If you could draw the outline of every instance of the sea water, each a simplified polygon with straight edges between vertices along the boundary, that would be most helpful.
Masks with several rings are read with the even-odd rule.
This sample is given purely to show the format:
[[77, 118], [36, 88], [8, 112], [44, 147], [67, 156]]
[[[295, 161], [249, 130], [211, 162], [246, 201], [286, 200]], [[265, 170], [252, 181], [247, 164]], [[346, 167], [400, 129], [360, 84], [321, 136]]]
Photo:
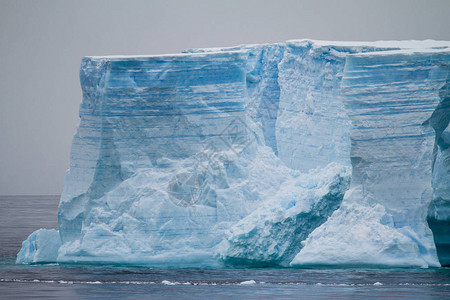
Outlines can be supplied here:
[[282, 268], [265, 268], [189, 269], [159, 269], [140, 267], [113, 265], [73, 265], [67, 264], [15, 265], [15, 256], [20, 249], [21, 242], [36, 228], [57, 228], [56, 214], [59, 200], [59, 196], [1, 196], [0, 201], [0, 299], [29, 298], [82, 298], [111, 299], [115, 298], [176, 299], [256, 299], [329, 298], [338, 299], [380, 297], [400, 299], [444, 299], [450, 297], [450, 268], [415, 269], [411, 268], [400, 269], [332, 268], [307, 268], [302, 269]]

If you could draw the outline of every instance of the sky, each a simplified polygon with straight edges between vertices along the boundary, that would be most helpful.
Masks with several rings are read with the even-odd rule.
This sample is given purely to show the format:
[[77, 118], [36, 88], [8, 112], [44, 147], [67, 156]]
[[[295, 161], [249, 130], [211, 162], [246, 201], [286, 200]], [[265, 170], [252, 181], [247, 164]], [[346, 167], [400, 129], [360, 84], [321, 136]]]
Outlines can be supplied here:
[[450, 40], [450, 0], [314, 0], [308, 1], [220, 0], [102, 1], [28, 0], [0, 0], [0, 195], [41, 195], [58, 194], [62, 192], [65, 173], [68, 168], [71, 142], [79, 121], [78, 110], [81, 99], [81, 90], [79, 82], [79, 70], [81, 57], [89, 55], [140, 54], [153, 54], [176, 53], [188, 48], [230, 46], [247, 43], [266, 43], [305, 38], [325, 40], [347, 40], [351, 41], [428, 39]]

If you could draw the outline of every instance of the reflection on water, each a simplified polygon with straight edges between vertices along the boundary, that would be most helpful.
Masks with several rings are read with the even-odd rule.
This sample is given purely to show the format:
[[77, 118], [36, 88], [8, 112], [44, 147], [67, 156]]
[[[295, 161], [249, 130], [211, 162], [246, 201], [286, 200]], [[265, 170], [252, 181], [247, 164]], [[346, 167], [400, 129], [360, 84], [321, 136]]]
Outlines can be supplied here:
[[56, 228], [57, 224], [56, 219], [59, 196], [10, 196], [0, 198], [0, 298], [10, 299], [19, 298], [96, 298], [191, 299], [297, 299], [326, 298], [341, 299], [356, 298], [437, 299], [450, 298], [450, 268], [434, 269], [247, 269], [159, 269], [118, 266], [81, 266], [52, 264], [48, 265], [15, 265], [15, 255], [19, 251], [21, 242], [33, 231], [39, 228]]

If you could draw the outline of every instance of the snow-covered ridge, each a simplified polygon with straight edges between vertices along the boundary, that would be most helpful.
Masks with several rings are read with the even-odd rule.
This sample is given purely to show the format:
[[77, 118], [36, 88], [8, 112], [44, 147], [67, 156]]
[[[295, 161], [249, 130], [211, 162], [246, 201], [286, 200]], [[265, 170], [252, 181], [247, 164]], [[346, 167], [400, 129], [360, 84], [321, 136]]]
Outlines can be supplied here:
[[386, 265], [401, 266], [439, 266], [432, 233], [426, 221], [429, 204], [433, 199], [430, 217], [447, 221], [449, 194], [447, 159], [448, 85], [449, 42], [440, 41], [336, 42], [305, 40], [293, 40], [285, 43], [188, 50], [183, 54], [147, 56], [92, 56], [83, 58], [80, 73], [83, 98], [80, 108], [80, 124], [72, 144], [71, 161], [59, 209], [59, 242], [54, 233], [45, 231], [34, 233], [24, 243], [16, 262], [23, 263], [49, 262], [52, 258], [59, 262], [109, 262], [156, 266], [197, 267], [232, 265], [279, 266], [314, 264]]
[[227, 56], [234, 53], [238, 54], [246, 51], [232, 51], [234, 50], [227, 51], [227, 54], [225, 54], [221, 51], [217, 50], [217, 51], [208, 52], [208, 55], [200, 52], [196, 53], [180, 53], [168, 54], [146, 55], [117, 55], [95, 56], [85, 56], [84, 59], [99, 60], [108, 60], [112, 61], [119, 60], [159, 60], [170, 59], [177, 60], [177, 59], [181, 60], [187, 57], [200, 58], [207, 57], [211, 57], [211, 55], [215, 55], [218, 57], [223, 56]]
[[290, 44], [294, 44], [311, 43], [317, 47], [331, 46], [344, 47], [364, 47], [387, 48], [410, 49], [426, 49], [442, 47], [450, 47], [450, 41], [438, 41], [429, 39], [427, 40], [391, 40], [369, 41], [328, 41], [320, 40], [300, 39], [297, 40], [289, 40], [285, 43]]

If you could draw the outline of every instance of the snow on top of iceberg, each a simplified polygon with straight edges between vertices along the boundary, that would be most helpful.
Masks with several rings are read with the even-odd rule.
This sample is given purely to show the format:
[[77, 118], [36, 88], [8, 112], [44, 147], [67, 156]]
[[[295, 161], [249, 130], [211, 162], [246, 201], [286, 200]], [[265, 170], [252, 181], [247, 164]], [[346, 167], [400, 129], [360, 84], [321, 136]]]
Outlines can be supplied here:
[[202, 53], [206, 52], [211, 53], [217, 52], [243, 50], [260, 49], [264, 48], [278, 46], [282, 46], [286, 44], [284, 43], [264, 43], [262, 44], [241, 44], [233, 46], [221, 47], [196, 48], [193, 48], [187, 49], [182, 53]]
[[302, 39], [296, 40], [286, 40], [286, 44], [298, 45], [306, 43], [311, 43], [319, 47], [326, 46], [351, 47], [365, 46], [383, 48], [400, 48], [404, 49], [415, 48], [415, 49], [420, 48], [446, 47], [450, 47], [450, 41], [439, 41], [427, 39], [428, 40], [408, 40], [370, 41], [332, 41], [320, 40]]
[[351, 54], [352, 57], [362, 57], [379, 56], [398, 55], [402, 55], [425, 54], [434, 54], [432, 53], [441, 54], [450, 54], [450, 45], [446, 45], [448, 46], [441, 46], [430, 48], [410, 48], [395, 50], [383, 51], [371, 52], [359, 53]]
[[[118, 55], [96, 56], [84, 56], [85, 59], [91, 59], [96, 60], [100, 59], [113, 60], [123, 60], [121, 59], [133, 60], [148, 59], [152, 60], [171, 59], [175, 60], [185, 58], [189, 58], [191, 57], [196, 58], [200, 58], [208, 56], [215, 55], [220, 56], [225, 54], [223, 51], [212, 51], [207, 53], [183, 53], [169, 54], [147, 55]], [[232, 51], [226, 51], [226, 55], [231, 55], [235, 54], [239, 56], [248, 53], [244, 50], [234, 50]]]
[[[224, 51], [228, 53], [237, 53], [241, 54], [246, 53], [248, 49], [257, 48], [262, 48], [270, 46], [283, 45], [295, 45], [297, 46], [309, 43], [316, 47], [366, 47], [383, 48], [410, 49], [416, 51], [419, 49], [431, 49], [429, 48], [440, 49], [450, 47], [450, 41], [422, 40], [414, 40], [366, 41], [333, 41], [306, 39], [294, 39], [292, 40], [288, 40], [284, 43], [242, 44], [234, 46], [220, 47], [195, 48], [187, 49], [181, 53], [149, 55], [113, 55], [99, 56], [93, 55], [84, 56], [84, 58], [93, 59], [122, 60], [120, 59], [148, 59], [175, 58], [173, 59], [193, 56], [194, 57], [201, 57], [208, 55], [223, 54]], [[389, 54], [386, 50], [382, 53]]]

